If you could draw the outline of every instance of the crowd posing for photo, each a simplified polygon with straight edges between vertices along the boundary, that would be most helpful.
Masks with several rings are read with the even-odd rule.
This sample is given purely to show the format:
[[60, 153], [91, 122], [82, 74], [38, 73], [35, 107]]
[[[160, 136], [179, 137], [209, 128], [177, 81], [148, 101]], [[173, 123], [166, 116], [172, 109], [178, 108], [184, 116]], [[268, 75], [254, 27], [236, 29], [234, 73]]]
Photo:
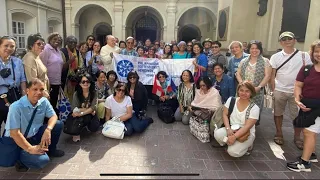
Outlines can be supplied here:
[[[163, 40], [152, 43], [149, 38], [143, 43], [130, 36], [121, 42], [111, 35], [106, 36], [106, 45], [100, 43], [92, 34], [86, 38], [86, 42], [79, 42], [75, 36], [68, 36], [63, 47], [63, 40], [58, 33], [51, 34], [45, 41], [40, 34], [29, 35], [27, 42], [27, 52], [21, 60], [15, 56], [16, 42], [13, 37], [6, 36], [0, 37], [0, 123], [5, 123], [4, 132], [0, 140], [0, 166], [15, 166], [17, 171], [24, 172], [31, 168], [44, 168], [52, 157], [64, 157], [64, 151], [58, 149], [57, 145], [62, 131], [70, 135], [74, 143], [81, 141], [81, 133], [84, 128], [93, 133], [99, 132], [108, 137], [121, 139], [136, 133], [142, 133], [154, 120], [147, 116], [148, 106], [157, 105], [157, 114], [164, 123], [180, 122], [190, 127], [190, 133], [204, 143], [211, 143], [214, 148], [226, 147], [229, 155], [233, 157], [239, 157], [250, 154], [254, 146], [256, 127], [260, 124], [262, 111], [266, 105], [265, 100], [266, 95], [272, 96], [274, 100], [275, 143], [282, 146], [285, 142], [282, 130], [283, 115], [287, 105], [290, 117], [293, 122], [294, 144], [303, 151], [296, 161], [287, 163], [287, 169], [298, 172], [311, 172], [311, 162], [317, 162], [316, 149], [316, 136], [320, 131], [320, 93], [316, 90], [320, 85], [320, 41], [313, 42], [309, 53], [300, 51], [295, 48], [296, 38], [292, 32], [283, 32], [278, 39], [283, 49], [271, 56], [270, 60], [263, 56], [263, 47], [261, 42], [254, 40], [244, 44], [239, 41], [230, 42], [229, 49], [232, 55], [230, 60], [220, 52], [221, 43], [207, 38], [202, 43], [196, 40], [165, 43]], [[193, 57], [194, 72], [181, 69], [180, 83], [176, 89], [172, 88], [168, 72], [160, 71], [155, 74], [155, 82], [154, 86], [141, 84], [138, 73], [132, 71], [127, 74], [127, 82], [119, 82], [117, 73], [113, 68], [114, 54], [119, 54], [144, 58], [172, 59], [179, 62]], [[120, 134], [108, 134], [105, 127], [120, 128]], [[61, 115], [67, 113], [66, 118]]]

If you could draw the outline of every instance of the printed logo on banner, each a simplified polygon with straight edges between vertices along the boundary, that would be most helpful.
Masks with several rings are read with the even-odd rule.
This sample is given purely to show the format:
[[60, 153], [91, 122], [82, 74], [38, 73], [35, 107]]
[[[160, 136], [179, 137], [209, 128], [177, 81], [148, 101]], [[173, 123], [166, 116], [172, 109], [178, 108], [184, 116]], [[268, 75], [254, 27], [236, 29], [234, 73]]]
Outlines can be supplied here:
[[117, 65], [117, 73], [122, 77], [127, 77], [128, 73], [132, 71], [134, 68], [133, 63], [128, 60], [122, 60], [118, 62]]

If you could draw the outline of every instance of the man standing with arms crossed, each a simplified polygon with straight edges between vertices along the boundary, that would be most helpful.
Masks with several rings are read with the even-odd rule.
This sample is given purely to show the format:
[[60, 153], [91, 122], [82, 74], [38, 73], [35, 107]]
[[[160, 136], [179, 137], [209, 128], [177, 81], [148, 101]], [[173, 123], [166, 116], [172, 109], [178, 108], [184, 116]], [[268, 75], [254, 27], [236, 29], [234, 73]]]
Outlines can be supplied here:
[[[289, 117], [293, 120], [297, 117], [298, 113], [298, 107], [295, 102], [294, 93], [294, 84], [298, 73], [302, 66], [312, 63], [309, 54], [298, 50], [294, 47], [296, 42], [295, 35], [291, 32], [284, 32], [279, 36], [279, 40], [281, 47], [282, 45], [283, 50], [271, 56], [270, 63], [272, 67], [271, 86], [274, 96], [274, 120], [276, 128], [276, 134], [274, 138], [274, 142], [279, 145], [283, 145], [284, 143], [282, 128], [283, 115], [287, 104], [289, 109]], [[298, 149], [303, 149], [303, 142], [300, 137], [302, 129], [294, 127], [294, 142]]]

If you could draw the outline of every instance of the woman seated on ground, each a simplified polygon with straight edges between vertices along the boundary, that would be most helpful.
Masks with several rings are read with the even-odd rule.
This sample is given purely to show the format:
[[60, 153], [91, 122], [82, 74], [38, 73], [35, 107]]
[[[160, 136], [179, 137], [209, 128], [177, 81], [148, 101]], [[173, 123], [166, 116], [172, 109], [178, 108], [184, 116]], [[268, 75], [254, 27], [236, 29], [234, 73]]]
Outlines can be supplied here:
[[[71, 116], [68, 118], [75, 118], [82, 117], [84, 122], [83, 127], [87, 126], [88, 130], [92, 132], [96, 132], [98, 129], [100, 125], [99, 121], [96, 114], [95, 114], [97, 102], [97, 95], [96, 95], [94, 83], [92, 79], [91, 75], [87, 74], [84, 74], [80, 75], [79, 79], [80, 79], [79, 85], [76, 87], [76, 91], [73, 96], [72, 107], [73, 112]], [[78, 135], [73, 136], [73, 141], [76, 142], [80, 141], [80, 131]]]
[[195, 93], [195, 88], [194, 79], [190, 70], [184, 70], [181, 75], [180, 77], [181, 83], [178, 88], [178, 92], [177, 97], [179, 104], [179, 106], [175, 112], [174, 116], [176, 121], [182, 121], [183, 124], [187, 125], [189, 124], [190, 114], [188, 110], [188, 108], [191, 104], [192, 100], [193, 101]]
[[[189, 111], [194, 112], [195, 109], [205, 109], [209, 110], [210, 114], [213, 115], [213, 114], [221, 105], [221, 97], [219, 94], [218, 90], [216, 89], [212, 86], [212, 82], [210, 78], [206, 76], [202, 77], [200, 77], [197, 83], [197, 88], [195, 91], [195, 95], [194, 99], [189, 107]], [[210, 121], [210, 119], [207, 120]]]
[[172, 88], [170, 85], [170, 81], [167, 81], [168, 76], [166, 72], [162, 71], [159, 71], [156, 76], [156, 77], [159, 82], [161, 86], [161, 90], [160, 88], [158, 89], [156, 89], [162, 93], [160, 94], [154, 94], [153, 97], [157, 104], [166, 103], [171, 107], [173, 112], [177, 109], [178, 105], [178, 102], [176, 98], [176, 92], [172, 90]]
[[133, 134], [133, 132], [141, 133], [142, 132], [149, 126], [149, 124], [153, 123], [153, 119], [143, 120], [138, 119], [136, 115], [134, 115], [133, 110], [131, 98], [128, 95], [127, 89], [125, 83], [118, 83], [118, 84], [115, 89], [115, 93], [107, 98], [105, 103], [106, 111], [106, 115], [105, 120], [107, 121], [111, 119], [113, 117], [119, 117], [122, 122], [124, 122], [124, 124], [127, 130], [125, 132], [125, 136], [129, 136]]
[[104, 122], [105, 114], [105, 109], [104, 104], [106, 100], [106, 99], [109, 95], [108, 92], [109, 88], [107, 84], [106, 83], [106, 73], [103, 71], [97, 70], [99, 71], [95, 74], [97, 79], [97, 80], [95, 83], [95, 89], [97, 93], [97, 99], [98, 103], [97, 110], [97, 115], [100, 121]]
[[214, 75], [212, 79], [213, 85], [219, 92], [221, 96], [222, 102], [223, 105], [227, 100], [229, 97], [233, 97], [235, 96], [235, 92], [234, 81], [230, 76], [224, 73], [223, 64], [221, 63], [216, 63], [214, 64], [213, 65], [213, 73]]
[[[223, 117], [224, 127], [219, 129], [214, 132], [214, 136], [217, 141], [221, 146], [228, 145], [228, 154], [233, 157], [240, 157], [244, 155], [249, 155], [253, 147], [253, 143], [255, 138], [255, 124], [259, 116], [260, 110], [258, 106], [251, 100], [256, 94], [255, 87], [246, 80], [238, 85], [237, 89], [237, 93], [239, 97], [235, 99], [234, 109], [230, 109], [232, 112], [229, 118], [228, 116], [230, 104], [232, 97], [228, 99], [224, 106]], [[227, 140], [224, 138], [227, 137]]]
[[106, 82], [109, 88], [108, 93], [109, 95], [114, 94], [115, 90], [115, 86], [116, 87], [118, 83], [117, 79], [118, 81], [118, 77], [115, 71], [112, 70], [108, 72], [107, 73], [106, 79], [107, 78]]
[[139, 77], [137, 73], [135, 72], [129, 72], [127, 76], [128, 83], [127, 84], [127, 90], [129, 93], [129, 97], [130, 95], [133, 105], [133, 109], [136, 115], [143, 115], [147, 108], [148, 100], [148, 96], [147, 91], [143, 84], [139, 81]]

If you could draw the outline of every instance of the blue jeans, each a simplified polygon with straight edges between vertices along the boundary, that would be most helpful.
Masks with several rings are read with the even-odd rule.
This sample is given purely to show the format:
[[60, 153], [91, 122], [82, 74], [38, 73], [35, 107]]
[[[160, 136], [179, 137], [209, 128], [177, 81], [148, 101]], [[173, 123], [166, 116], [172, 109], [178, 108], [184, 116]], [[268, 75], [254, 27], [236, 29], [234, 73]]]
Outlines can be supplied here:
[[141, 133], [142, 132], [149, 126], [150, 122], [147, 120], [142, 120], [138, 119], [136, 115], [134, 114], [133, 113], [131, 118], [124, 122], [125, 126], [127, 129], [127, 131], [125, 131], [125, 136], [130, 136], [134, 133], [133, 132]]
[[[42, 168], [46, 166], [50, 160], [49, 157], [46, 153], [41, 155], [36, 155], [30, 154], [24, 150], [23, 149], [20, 153], [20, 162], [29, 168], [33, 168], [38, 169]], [[49, 147], [49, 152], [53, 152], [56, 150], [56, 146], [59, 140], [60, 135], [62, 131], [63, 126], [63, 122], [59, 120], [57, 120], [56, 124], [52, 130], [51, 133], [51, 144]], [[28, 138], [28, 142], [32, 145], [38, 145], [41, 141], [42, 136], [44, 132], [47, 127], [47, 124], [44, 124], [39, 130], [36, 135], [30, 138]]]

